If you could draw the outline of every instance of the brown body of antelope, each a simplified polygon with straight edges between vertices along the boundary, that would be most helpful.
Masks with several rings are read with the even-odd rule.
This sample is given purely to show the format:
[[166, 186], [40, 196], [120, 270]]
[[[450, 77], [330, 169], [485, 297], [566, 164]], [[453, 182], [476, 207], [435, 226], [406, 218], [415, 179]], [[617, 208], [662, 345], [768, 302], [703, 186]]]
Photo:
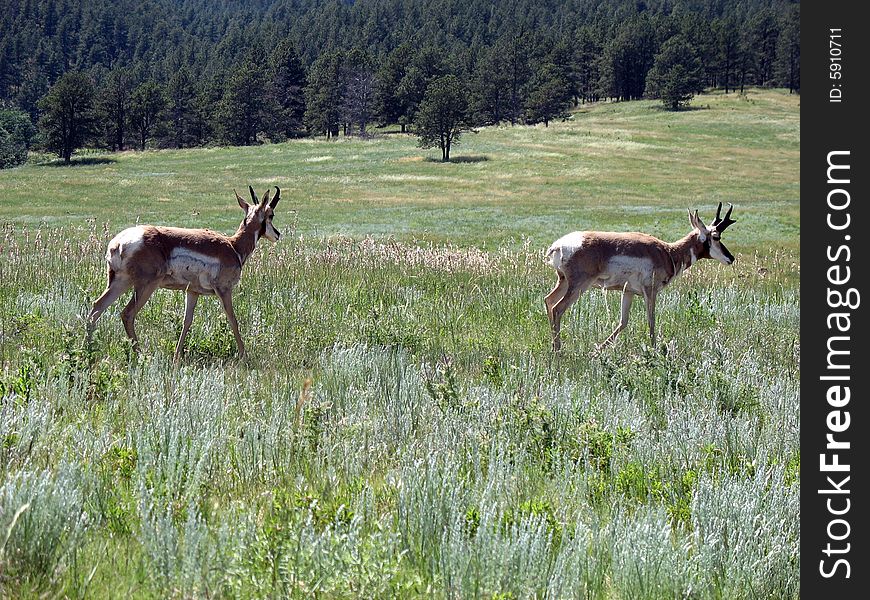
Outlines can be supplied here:
[[562, 315], [590, 287], [622, 291], [621, 316], [619, 324], [606, 340], [597, 346], [597, 352], [609, 345], [628, 324], [630, 307], [635, 295], [643, 296], [646, 305], [651, 344], [655, 347], [655, 305], [657, 294], [679, 274], [690, 267], [699, 259], [712, 258], [730, 266], [735, 259], [721, 241], [721, 233], [735, 221], [730, 218], [733, 207], [730, 206], [724, 218], [719, 217], [723, 205], [719, 203], [714, 221], [706, 227], [696, 212], [688, 211], [692, 231], [677, 242], [669, 243], [642, 233], [628, 233], [580, 231], [567, 234], [552, 244], [546, 254], [558, 277], [555, 287], [544, 299], [552, 332], [554, 352], [561, 349], [560, 328]]
[[215, 295], [219, 298], [233, 332], [240, 356], [244, 356], [245, 350], [233, 308], [232, 293], [240, 279], [243, 266], [254, 250], [261, 237], [277, 242], [281, 234], [272, 224], [274, 209], [280, 198], [280, 189], [276, 187], [275, 197], [270, 200], [268, 189], [259, 202], [252, 187], [248, 187], [253, 201], [250, 205], [236, 193], [237, 202], [246, 214], [235, 235], [228, 236], [205, 229], [192, 229], [146, 225], [128, 228], [119, 233], [109, 242], [106, 254], [108, 281], [107, 289], [94, 303], [87, 322], [89, 336], [102, 313], [125, 292], [132, 289], [132, 297], [121, 313], [122, 322], [135, 350], [139, 347], [134, 325], [135, 317], [155, 291], [160, 288], [184, 291], [186, 295], [184, 321], [174, 358], [179, 359], [192, 321], [194, 309], [201, 295]]

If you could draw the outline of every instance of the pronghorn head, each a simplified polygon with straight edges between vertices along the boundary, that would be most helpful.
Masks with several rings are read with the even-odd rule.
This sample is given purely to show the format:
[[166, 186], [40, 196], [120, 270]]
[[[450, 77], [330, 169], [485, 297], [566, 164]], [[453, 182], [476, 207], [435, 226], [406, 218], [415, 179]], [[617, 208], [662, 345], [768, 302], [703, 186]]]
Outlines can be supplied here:
[[703, 245], [703, 249], [697, 258], [712, 258], [718, 260], [726, 265], [732, 264], [735, 259], [722, 242], [720, 238], [725, 229], [736, 221], [730, 218], [733, 206], [729, 204], [729, 208], [724, 218], [720, 216], [722, 205], [720, 201], [717, 210], [716, 217], [710, 225], [706, 226], [698, 216], [698, 211], [689, 212], [690, 223], [697, 231], [698, 239]]
[[274, 208], [280, 200], [280, 188], [276, 187], [276, 192], [274, 197], [270, 201], [269, 194], [269, 189], [265, 192], [261, 200], [258, 200], [252, 187], [248, 186], [252, 200], [252, 204], [249, 204], [244, 200], [234, 191], [239, 205], [246, 213], [244, 225], [257, 228], [257, 238], [264, 237], [276, 243], [282, 234], [274, 227], [272, 221], [274, 214]]

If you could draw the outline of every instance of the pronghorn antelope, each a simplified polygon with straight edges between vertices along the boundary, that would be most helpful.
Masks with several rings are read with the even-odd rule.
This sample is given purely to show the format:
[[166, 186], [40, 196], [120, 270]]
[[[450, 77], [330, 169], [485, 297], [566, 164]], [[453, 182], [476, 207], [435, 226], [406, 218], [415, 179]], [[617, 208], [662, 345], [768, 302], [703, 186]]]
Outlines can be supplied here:
[[280, 233], [272, 224], [274, 209], [280, 198], [280, 189], [276, 187], [275, 197], [270, 200], [268, 189], [259, 202], [250, 185], [251, 205], [235, 193], [239, 205], [246, 214], [235, 235], [227, 236], [205, 229], [191, 229], [145, 225], [128, 228], [119, 233], [109, 242], [106, 254], [108, 281], [107, 289], [94, 303], [88, 318], [88, 335], [92, 332], [96, 322], [105, 310], [125, 292], [133, 287], [133, 296], [121, 313], [122, 322], [135, 350], [139, 347], [134, 325], [136, 316], [158, 287], [186, 292], [184, 323], [174, 356], [179, 359], [192, 321], [194, 309], [200, 295], [215, 294], [219, 298], [233, 332], [240, 357], [245, 355], [245, 350], [232, 304], [232, 293], [240, 278], [243, 265], [253, 252], [259, 239], [265, 237], [273, 242], [279, 239]]
[[651, 343], [655, 347], [655, 303], [658, 292], [699, 259], [711, 257], [729, 266], [735, 259], [720, 239], [721, 233], [735, 221], [730, 218], [733, 207], [731, 204], [724, 218], [719, 217], [723, 203], [719, 202], [715, 220], [706, 227], [696, 212], [689, 211], [689, 219], [693, 230], [679, 241], [668, 243], [646, 234], [584, 231], [570, 233], [555, 241], [545, 254], [559, 277], [556, 286], [544, 299], [552, 331], [554, 352], [561, 350], [560, 323], [564, 312], [590, 287], [622, 291], [621, 316], [619, 324], [606, 340], [596, 347], [601, 350], [613, 341], [628, 323], [630, 306], [635, 295], [642, 295], [646, 304]]

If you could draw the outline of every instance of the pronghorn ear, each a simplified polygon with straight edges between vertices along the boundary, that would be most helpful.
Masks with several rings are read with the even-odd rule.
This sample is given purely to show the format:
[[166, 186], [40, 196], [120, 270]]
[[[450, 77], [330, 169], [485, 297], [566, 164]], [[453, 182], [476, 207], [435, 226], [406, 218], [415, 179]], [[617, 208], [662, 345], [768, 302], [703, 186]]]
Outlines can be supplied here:
[[261, 207], [265, 207], [268, 204], [269, 200], [270, 191], [271, 190], [267, 189], [262, 198], [260, 202]]
[[240, 207], [247, 212], [249, 205], [240, 197], [236, 191], [237, 190], [233, 190], [237, 200]]
[[705, 242], [708, 234], [707, 228], [701, 220], [698, 215], [698, 211], [696, 209], [693, 214], [690, 209], [688, 212], [689, 214], [690, 223], [699, 233], [699, 238], [701, 242]]
[[278, 186], [274, 186], [276, 187], [276, 193], [274, 197], [270, 203], [270, 207], [274, 209], [280, 199], [280, 189]]
[[257, 204], [258, 200], [252, 186], [249, 185], [249, 189], [253, 204]]

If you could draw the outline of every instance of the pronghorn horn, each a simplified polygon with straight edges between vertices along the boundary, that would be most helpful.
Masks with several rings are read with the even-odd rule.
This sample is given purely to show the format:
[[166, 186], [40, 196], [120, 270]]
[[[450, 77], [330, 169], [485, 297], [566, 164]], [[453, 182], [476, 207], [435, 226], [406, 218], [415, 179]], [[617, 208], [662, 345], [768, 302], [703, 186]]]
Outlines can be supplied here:
[[716, 217], [711, 226], [715, 228], [720, 234], [728, 227], [736, 221], [730, 218], [733, 209], [733, 205], [729, 203], [729, 208], [724, 218], [720, 218], [722, 203], [720, 202], [717, 209]]
[[270, 204], [270, 207], [274, 209], [280, 199], [280, 189], [278, 186], [274, 186], [276, 187], [276, 191], [275, 195]]
[[261, 206], [265, 207], [269, 200], [270, 191], [271, 190], [267, 189], [262, 198], [260, 202]]
[[252, 198], [253, 203], [256, 204], [259, 202], [253, 189], [249, 184], [249, 188], [250, 194]]

